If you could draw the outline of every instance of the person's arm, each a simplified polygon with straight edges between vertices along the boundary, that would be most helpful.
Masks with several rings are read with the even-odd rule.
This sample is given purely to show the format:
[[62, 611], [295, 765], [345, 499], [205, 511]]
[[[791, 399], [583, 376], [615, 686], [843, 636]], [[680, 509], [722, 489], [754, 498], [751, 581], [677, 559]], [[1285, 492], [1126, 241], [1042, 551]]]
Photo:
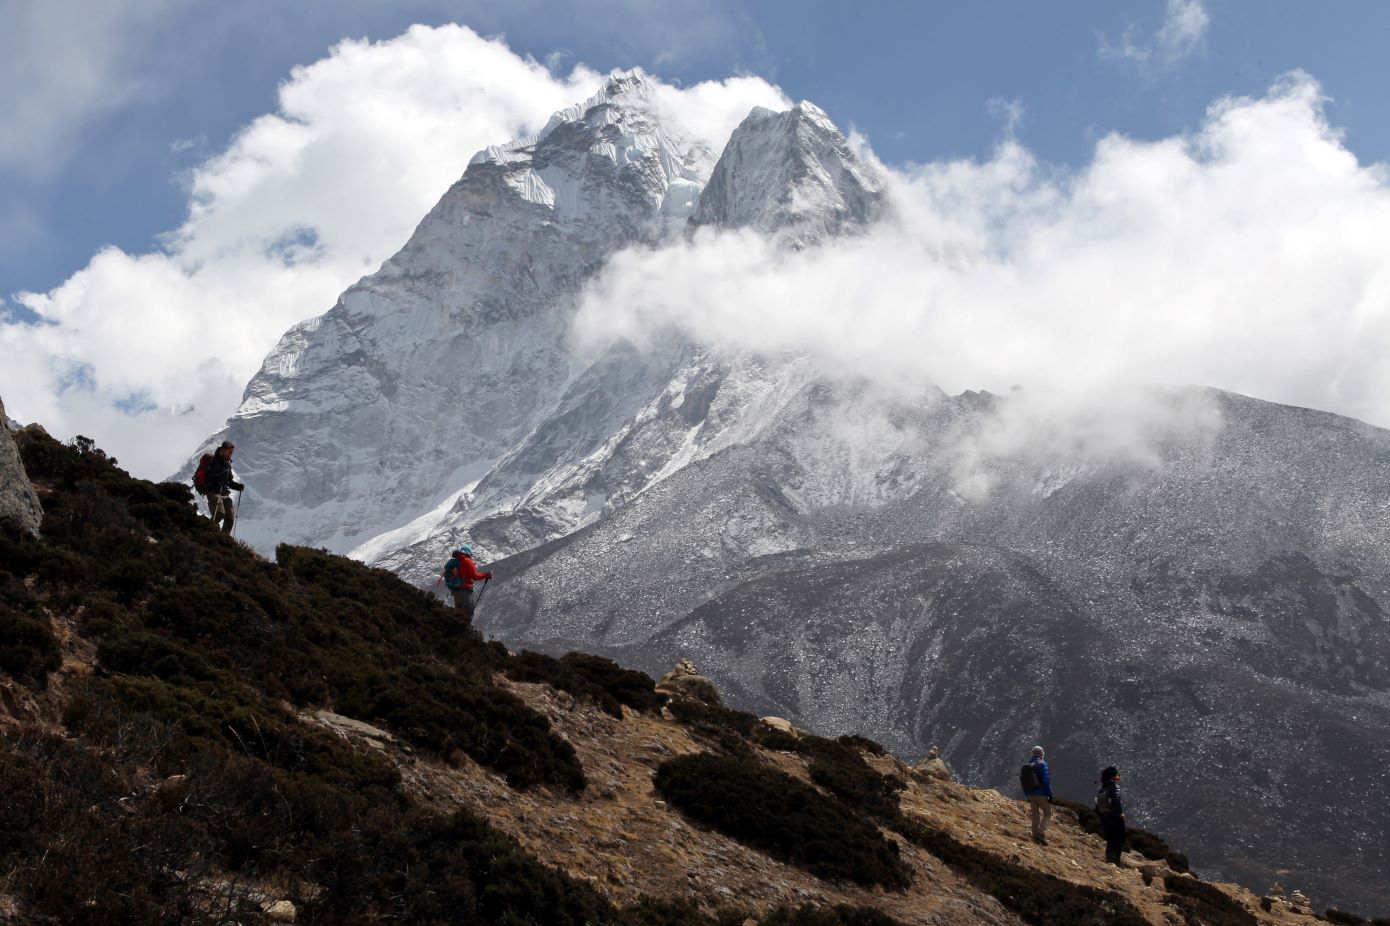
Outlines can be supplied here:
[[1042, 785], [1045, 797], [1053, 798], [1050, 775], [1050, 769], [1046, 762], [1039, 763], [1041, 772]]
[[1112, 790], [1113, 811], [1120, 819], [1124, 819], [1124, 810], [1119, 787], [1117, 786]]
[[461, 561], [461, 565], [465, 568], [467, 579], [471, 581], [484, 580], [489, 580], [492, 576], [492, 572], [480, 572], [477, 568], [475, 562], [469, 557], [464, 557]]

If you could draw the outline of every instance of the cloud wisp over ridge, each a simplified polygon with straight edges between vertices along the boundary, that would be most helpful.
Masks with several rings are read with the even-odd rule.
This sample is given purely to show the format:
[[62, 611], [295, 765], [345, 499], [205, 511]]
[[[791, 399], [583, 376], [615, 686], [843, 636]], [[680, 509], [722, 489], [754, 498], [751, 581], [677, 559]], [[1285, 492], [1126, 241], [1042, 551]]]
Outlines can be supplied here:
[[1114, 135], [1101, 139], [1088, 166], [1066, 174], [1044, 167], [1014, 139], [1002, 142], [991, 160], [932, 163], [902, 171], [886, 169], [893, 217], [863, 235], [791, 252], [753, 233], [703, 232], [676, 245], [620, 253], [594, 281], [579, 317], [579, 333], [591, 342], [622, 335], [640, 343], [654, 330], [673, 327], [720, 350], [807, 351], [829, 371], [877, 380], [1007, 392], [1014, 383], [1100, 396], [1122, 383], [1193, 383], [1338, 412], [1390, 428], [1390, 267], [1382, 243], [1390, 238], [1390, 173], [1384, 165], [1362, 166], [1327, 120], [1321, 87], [1307, 74], [1290, 74], [1261, 98], [1226, 98], [1211, 106], [1201, 127], [1187, 135], [1144, 142]]

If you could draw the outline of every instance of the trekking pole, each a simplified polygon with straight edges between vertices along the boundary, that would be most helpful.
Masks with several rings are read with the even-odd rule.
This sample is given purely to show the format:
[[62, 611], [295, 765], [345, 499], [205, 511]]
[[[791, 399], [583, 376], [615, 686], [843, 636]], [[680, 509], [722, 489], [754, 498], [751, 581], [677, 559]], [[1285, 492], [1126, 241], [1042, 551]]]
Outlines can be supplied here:
[[239, 521], [239, 510], [241, 498], [243, 490], [238, 490], [237, 498], [234, 504], [234, 511], [230, 536], [234, 538], [236, 527]]
[[474, 602], [474, 609], [475, 613], [481, 602], [484, 593], [490, 579], [484, 579], [482, 586]]

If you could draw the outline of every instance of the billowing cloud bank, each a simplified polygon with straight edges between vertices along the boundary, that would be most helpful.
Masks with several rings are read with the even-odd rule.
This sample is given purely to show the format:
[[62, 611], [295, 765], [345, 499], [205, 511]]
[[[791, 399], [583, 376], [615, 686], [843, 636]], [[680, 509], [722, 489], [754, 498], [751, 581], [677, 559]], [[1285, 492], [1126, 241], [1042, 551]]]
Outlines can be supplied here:
[[[603, 78], [580, 64], [563, 78], [462, 26], [416, 27], [390, 42], [343, 41], [322, 60], [295, 70], [280, 89], [278, 111], [251, 122], [222, 152], [192, 171], [188, 219], [152, 253], [132, 254], [110, 247], [95, 255], [86, 267], [49, 292], [20, 294], [18, 299], [39, 321], [0, 316], [0, 390], [16, 418], [41, 421], [58, 435], [89, 434], [136, 474], [157, 478], [174, 470], [237, 406], [242, 390], [278, 337], [292, 324], [330, 308], [341, 291], [392, 254], [465, 167], [476, 150], [537, 131], [553, 113], [595, 93]], [[752, 105], [785, 105], [781, 92], [758, 78], [739, 78], [682, 89], [658, 85], [657, 105], [687, 115], [680, 128], [718, 150]]]
[[904, 171], [886, 171], [895, 217], [863, 236], [789, 253], [750, 233], [703, 233], [679, 245], [623, 252], [594, 282], [580, 317], [580, 332], [592, 341], [620, 335], [640, 341], [656, 328], [671, 326], [722, 349], [807, 350], [830, 370], [887, 381], [1006, 391], [1015, 383], [1095, 396], [1123, 382], [1200, 383], [1277, 401], [1331, 410], [1390, 427], [1390, 187], [1385, 166], [1361, 166], [1327, 121], [1320, 86], [1308, 75], [1294, 74], [1259, 99], [1227, 99], [1212, 106], [1203, 125], [1193, 135], [1146, 142], [1111, 136], [1100, 141], [1091, 164], [1073, 174], [1046, 170], [1017, 142], [1005, 142], [988, 162], [935, 163]]

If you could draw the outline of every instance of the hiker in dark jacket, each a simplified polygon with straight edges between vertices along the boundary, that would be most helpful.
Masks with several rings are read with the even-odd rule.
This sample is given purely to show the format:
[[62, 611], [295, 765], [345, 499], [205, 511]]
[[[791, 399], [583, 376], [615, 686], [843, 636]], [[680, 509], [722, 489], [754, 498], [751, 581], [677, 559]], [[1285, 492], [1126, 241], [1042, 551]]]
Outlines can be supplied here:
[[1101, 820], [1103, 834], [1106, 840], [1106, 862], [1125, 868], [1121, 855], [1125, 845], [1126, 833], [1126, 824], [1119, 786], [1120, 775], [1116, 766], [1110, 766], [1101, 771], [1101, 788], [1096, 797], [1095, 804]]
[[1047, 845], [1046, 830], [1050, 822], [1053, 796], [1048, 765], [1045, 760], [1045, 751], [1042, 746], [1034, 746], [1029, 761], [1037, 782], [1037, 786], [1023, 789], [1030, 807], [1032, 830], [1032, 838], [1037, 844]]
[[207, 466], [202, 490], [207, 501], [210, 515], [215, 524], [221, 522], [223, 532], [230, 534], [233, 529], [236, 513], [229, 493], [234, 489], [239, 492], [244, 490], [244, 485], [235, 478], [232, 467], [232, 458], [235, 445], [225, 439], [212, 456]]
[[473, 549], [471, 545], [465, 544], [455, 550], [452, 558], [445, 571], [445, 579], [454, 601], [455, 607], [463, 610], [467, 618], [472, 619], [476, 606], [477, 600], [474, 590], [474, 581], [484, 581], [492, 579], [492, 573], [479, 571], [473, 558]]

